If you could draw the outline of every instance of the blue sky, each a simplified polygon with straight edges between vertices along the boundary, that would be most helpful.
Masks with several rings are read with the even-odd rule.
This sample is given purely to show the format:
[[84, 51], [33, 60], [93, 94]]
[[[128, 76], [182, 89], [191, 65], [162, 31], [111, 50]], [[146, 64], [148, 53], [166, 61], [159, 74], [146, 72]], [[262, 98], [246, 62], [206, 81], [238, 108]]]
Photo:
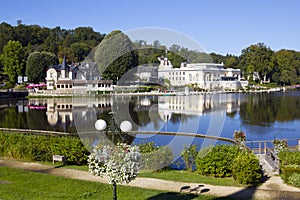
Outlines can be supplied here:
[[87, 1], [79, 0], [53, 0], [49, 1], [33, 0], [5, 0], [1, 2], [0, 13], [0, 22], [6, 22], [16, 26], [16, 20], [21, 19], [25, 25], [36, 24], [47, 27], [54, 27], [59, 26], [66, 29], [75, 28], [79, 26], [90, 26], [96, 31], [103, 33], [109, 33], [110, 31], [118, 29], [123, 31], [127, 31], [133, 29], [147, 27], [155, 27], [171, 29], [190, 37], [198, 43], [208, 52], [216, 52], [224, 55], [228, 53], [240, 55], [242, 49], [259, 42], [263, 42], [272, 49], [276, 51], [283, 48], [300, 51], [300, 1], [296, 0], [188, 0], [184, 1], [168, 0], [163, 1], [155, 0], [106, 0], [108, 1], [94, 0]]

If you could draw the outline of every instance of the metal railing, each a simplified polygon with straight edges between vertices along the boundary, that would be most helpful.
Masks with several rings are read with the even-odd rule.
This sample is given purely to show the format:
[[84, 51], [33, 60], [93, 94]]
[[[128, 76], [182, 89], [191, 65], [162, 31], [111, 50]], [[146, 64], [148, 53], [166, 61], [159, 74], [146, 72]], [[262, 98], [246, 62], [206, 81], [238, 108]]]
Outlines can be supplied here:
[[272, 149], [267, 147], [266, 150], [265, 157], [265, 161], [269, 162], [268, 163], [278, 175], [280, 171], [280, 160], [276, 154]]

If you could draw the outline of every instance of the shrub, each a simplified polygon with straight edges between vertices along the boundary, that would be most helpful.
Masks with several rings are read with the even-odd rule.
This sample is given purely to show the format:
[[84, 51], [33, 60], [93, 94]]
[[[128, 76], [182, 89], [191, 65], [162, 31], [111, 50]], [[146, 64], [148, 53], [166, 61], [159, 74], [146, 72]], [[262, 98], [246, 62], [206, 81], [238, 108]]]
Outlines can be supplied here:
[[154, 142], [151, 142], [147, 143], [138, 145], [139, 149], [142, 154], [141, 162], [142, 164], [141, 169], [146, 170], [152, 171], [156, 171], [165, 169], [172, 163], [173, 159], [173, 154], [171, 148], [166, 146], [162, 147], [155, 146]]
[[198, 152], [197, 151], [197, 146], [195, 145], [193, 145], [189, 147], [185, 146], [184, 147], [183, 152], [182, 150], [181, 155], [185, 163], [186, 169], [192, 171], [193, 169], [194, 164], [195, 164]]
[[298, 151], [282, 151], [278, 153], [278, 156], [281, 162], [282, 167], [283, 166], [288, 165], [300, 165], [300, 152]]
[[295, 187], [300, 187], [300, 174], [298, 173], [295, 173], [291, 174], [288, 178], [288, 183]]
[[292, 177], [292, 174], [300, 174], [300, 168], [291, 166], [284, 166], [286, 167], [282, 167], [281, 170], [281, 177], [286, 183], [290, 182], [288, 180], [291, 175]]
[[196, 161], [197, 172], [201, 174], [201, 175], [217, 177], [228, 177], [232, 176], [232, 168], [233, 160], [239, 155], [240, 151], [239, 152], [239, 147], [235, 145], [216, 145], [218, 146], [205, 148], [200, 151], [199, 152]]
[[141, 155], [137, 146], [131, 146], [123, 143], [119, 143], [119, 144], [111, 146], [110, 145], [104, 146], [103, 145], [97, 146], [89, 156], [88, 161], [89, 166], [89, 170], [93, 176], [99, 176], [107, 179], [110, 184], [122, 184], [129, 183], [132, 179], [133, 181], [138, 174], [140, 165], [140, 161]]
[[72, 164], [86, 164], [89, 153], [79, 138], [69, 137], [59, 137], [49, 136], [25, 135], [14, 133], [0, 133], [0, 151], [0, 156], [10, 157], [32, 161], [52, 161], [52, 155], [57, 154], [61, 155], [65, 155], [67, 159], [67, 163]]
[[262, 176], [259, 161], [253, 153], [246, 152], [242, 152], [244, 153], [239, 154], [237, 158], [235, 159], [233, 164], [232, 167], [233, 176], [235, 180], [242, 184], [252, 184], [260, 182], [260, 180]]
[[287, 150], [288, 144], [286, 140], [273, 139], [275, 140], [273, 142], [274, 146], [274, 150], [276, 154], [281, 153], [279, 152], [285, 151]]
[[160, 148], [157, 146], [156, 146], [154, 142], [145, 142], [147, 143], [139, 144], [138, 146], [141, 153], [149, 153], [155, 151], [156, 151]]

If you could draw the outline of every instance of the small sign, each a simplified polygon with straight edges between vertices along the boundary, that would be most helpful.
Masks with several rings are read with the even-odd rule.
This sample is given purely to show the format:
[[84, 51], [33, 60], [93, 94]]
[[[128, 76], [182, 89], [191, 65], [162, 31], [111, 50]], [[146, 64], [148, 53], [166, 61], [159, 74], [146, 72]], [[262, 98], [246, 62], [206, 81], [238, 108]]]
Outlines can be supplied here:
[[28, 77], [26, 76], [24, 76], [23, 79], [24, 82], [28, 82]]

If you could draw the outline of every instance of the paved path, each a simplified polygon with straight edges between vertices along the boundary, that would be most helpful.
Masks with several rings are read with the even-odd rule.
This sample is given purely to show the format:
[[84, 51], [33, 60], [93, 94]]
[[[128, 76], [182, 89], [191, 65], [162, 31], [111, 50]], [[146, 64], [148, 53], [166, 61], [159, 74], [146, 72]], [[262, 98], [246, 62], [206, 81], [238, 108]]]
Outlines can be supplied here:
[[[185, 192], [197, 194], [202, 194], [213, 195], [221, 197], [232, 197], [238, 199], [265, 199], [263, 200], [272, 199], [300, 199], [300, 189], [293, 187], [284, 184], [280, 177], [276, 176], [272, 176], [263, 184], [259, 188], [251, 187], [240, 187], [218, 186], [211, 185], [199, 183], [189, 183], [170, 181], [163, 180], [150, 178], [138, 178], [130, 183], [129, 186], [132, 186], [159, 190], [175, 192]], [[98, 177], [92, 176], [89, 172], [78, 170], [55, 167], [55, 166], [44, 165], [37, 163], [22, 162], [13, 160], [8, 160], [0, 160], [0, 166], [4, 166], [17, 168], [35, 172], [44, 173], [51, 175], [62, 176], [70, 178], [90, 181], [101, 182], [106, 183], [106, 181]]]

